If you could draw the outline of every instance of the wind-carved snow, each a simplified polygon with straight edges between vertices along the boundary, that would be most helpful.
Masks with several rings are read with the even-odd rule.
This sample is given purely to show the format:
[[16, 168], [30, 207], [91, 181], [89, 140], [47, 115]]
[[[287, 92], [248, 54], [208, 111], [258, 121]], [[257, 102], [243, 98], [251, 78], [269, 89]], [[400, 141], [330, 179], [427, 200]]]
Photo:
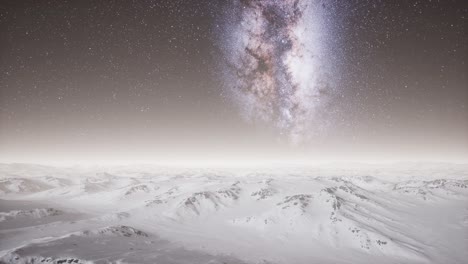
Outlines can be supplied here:
[[181, 170], [148, 167], [140, 168], [62, 169], [47, 167], [9, 165], [1, 164], [0, 169], [0, 238], [0, 263], [92, 263], [100, 261], [130, 263], [361, 263], [463, 263], [468, 257], [466, 250], [466, 235], [468, 224], [468, 165], [447, 165], [393, 168], [363, 168], [359, 169], [309, 168], [258, 170]]

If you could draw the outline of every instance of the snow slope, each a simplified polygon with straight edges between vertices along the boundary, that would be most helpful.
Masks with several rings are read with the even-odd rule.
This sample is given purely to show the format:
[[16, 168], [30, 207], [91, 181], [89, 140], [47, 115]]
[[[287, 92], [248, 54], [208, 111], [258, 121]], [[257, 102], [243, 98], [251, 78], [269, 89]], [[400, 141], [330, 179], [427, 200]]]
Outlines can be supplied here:
[[59, 168], [25, 164], [0, 164], [0, 263], [31, 263], [35, 262], [62, 263], [327, 263], [465, 263], [468, 254], [468, 166], [448, 164], [402, 164], [382, 166], [341, 165], [301, 168], [288, 167], [247, 169], [178, 169], [147, 166]]

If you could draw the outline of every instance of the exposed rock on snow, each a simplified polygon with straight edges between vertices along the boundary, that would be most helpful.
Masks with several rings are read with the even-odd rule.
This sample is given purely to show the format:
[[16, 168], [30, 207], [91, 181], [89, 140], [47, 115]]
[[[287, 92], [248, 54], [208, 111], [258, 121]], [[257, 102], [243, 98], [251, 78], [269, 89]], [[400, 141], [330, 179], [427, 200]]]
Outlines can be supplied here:
[[93, 235], [112, 235], [128, 237], [136, 236], [149, 237], [147, 236], [149, 235], [144, 232], [128, 226], [118, 225], [120, 226], [112, 226], [103, 228], [96, 230], [88, 230], [78, 233], [86, 236]]
[[15, 210], [7, 212], [0, 212], [0, 222], [10, 220], [21, 218], [29, 217], [37, 219], [37, 218], [41, 218], [49, 216], [54, 216], [62, 214], [62, 211], [51, 208], [38, 208], [40, 209], [24, 210]]

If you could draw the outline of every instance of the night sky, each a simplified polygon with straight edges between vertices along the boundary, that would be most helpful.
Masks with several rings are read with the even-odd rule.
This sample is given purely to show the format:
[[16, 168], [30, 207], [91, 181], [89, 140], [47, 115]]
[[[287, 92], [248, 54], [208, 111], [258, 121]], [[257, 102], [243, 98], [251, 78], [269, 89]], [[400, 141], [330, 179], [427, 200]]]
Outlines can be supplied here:
[[0, 7], [0, 162], [76, 163], [85, 162], [181, 162], [199, 160], [263, 160], [267, 159], [321, 161], [325, 160], [378, 161], [468, 161], [468, 35], [467, 31], [468, 7], [464, 0], [388, 1], [240, 0], [224, 1], [206, 0], [36, 1], [2, 0]]

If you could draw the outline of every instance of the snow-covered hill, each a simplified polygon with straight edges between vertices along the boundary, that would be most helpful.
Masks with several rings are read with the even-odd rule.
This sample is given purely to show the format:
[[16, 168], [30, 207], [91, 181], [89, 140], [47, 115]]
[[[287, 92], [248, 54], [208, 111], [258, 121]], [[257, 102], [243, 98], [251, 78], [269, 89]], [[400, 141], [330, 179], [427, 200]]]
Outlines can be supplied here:
[[62, 263], [88, 263], [113, 261], [123, 263], [450, 263], [464, 263], [468, 256], [468, 166], [444, 164], [407, 164], [395, 166], [328, 166], [304, 168], [238, 169], [175, 169], [146, 166], [120, 167], [86, 167], [60, 168], [23, 164], [0, 164], [0, 263], [31, 263], [35, 262]]

